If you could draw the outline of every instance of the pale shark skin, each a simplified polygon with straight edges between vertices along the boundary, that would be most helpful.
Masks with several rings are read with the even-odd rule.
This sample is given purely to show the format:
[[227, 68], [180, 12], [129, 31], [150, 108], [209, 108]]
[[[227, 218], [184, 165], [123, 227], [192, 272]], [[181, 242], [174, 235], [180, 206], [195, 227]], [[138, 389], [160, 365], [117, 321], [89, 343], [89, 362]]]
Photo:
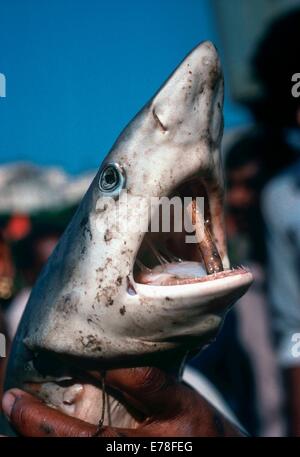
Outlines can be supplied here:
[[[117, 366], [136, 366], [151, 363], [174, 363], [189, 349], [201, 347], [215, 336], [229, 307], [246, 291], [252, 281], [251, 272], [241, 271], [227, 277], [188, 285], [156, 286], [136, 283], [132, 273], [136, 255], [145, 234], [129, 230], [135, 219], [136, 197], [167, 196], [180, 182], [199, 174], [206, 179], [217, 245], [225, 268], [229, 267], [224, 236], [218, 221], [222, 218], [223, 178], [220, 157], [220, 144], [222, 135], [223, 77], [217, 53], [212, 43], [203, 42], [189, 54], [158, 92], [124, 130], [105, 159], [74, 217], [44, 269], [32, 292], [15, 340], [8, 370], [7, 387], [21, 386], [28, 380], [41, 379], [28, 362], [35, 353], [45, 350], [51, 353], [74, 357], [78, 366], [111, 368]], [[120, 165], [126, 173], [126, 189], [128, 193], [128, 233], [117, 232], [115, 227], [107, 226], [111, 208], [105, 204], [106, 195], [102, 194], [98, 186], [99, 175], [104, 164], [113, 162]], [[128, 292], [128, 279], [136, 291], [133, 295]], [[143, 224], [150, 222], [147, 217]]]

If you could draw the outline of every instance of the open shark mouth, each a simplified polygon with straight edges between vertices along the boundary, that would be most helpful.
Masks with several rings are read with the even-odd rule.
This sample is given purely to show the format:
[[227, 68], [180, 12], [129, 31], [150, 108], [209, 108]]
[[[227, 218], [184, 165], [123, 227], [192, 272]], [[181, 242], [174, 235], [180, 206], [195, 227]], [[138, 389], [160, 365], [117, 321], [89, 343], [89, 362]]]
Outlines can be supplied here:
[[[159, 231], [152, 233], [150, 224], [137, 255], [134, 267], [134, 278], [137, 283], [160, 286], [185, 285], [224, 278], [248, 271], [242, 267], [231, 269], [224, 265], [222, 258], [224, 248], [220, 244], [220, 239], [225, 240], [224, 229], [221, 211], [219, 209], [212, 214], [209, 202], [209, 191], [203, 179], [195, 177], [179, 185], [168, 198], [171, 201], [180, 202], [179, 209], [175, 215], [174, 205], [170, 205], [170, 216], [169, 231], [163, 231], [163, 214], [164, 208], [158, 208], [156, 216], [159, 222]], [[191, 224], [187, 233], [185, 220]], [[214, 186], [216, 195], [218, 192], [218, 186]], [[187, 242], [189, 237], [193, 237], [192, 242]], [[200, 198], [202, 203], [200, 208], [198, 202]], [[178, 226], [178, 216], [180, 220]]]

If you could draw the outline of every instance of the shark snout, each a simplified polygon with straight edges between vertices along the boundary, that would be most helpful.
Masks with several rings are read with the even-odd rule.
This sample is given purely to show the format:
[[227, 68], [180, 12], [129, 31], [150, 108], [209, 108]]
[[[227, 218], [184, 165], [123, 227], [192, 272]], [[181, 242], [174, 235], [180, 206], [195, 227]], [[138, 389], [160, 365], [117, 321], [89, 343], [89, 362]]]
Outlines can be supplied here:
[[212, 114], [214, 111], [214, 102], [218, 98], [220, 115], [222, 110], [223, 96], [223, 80], [220, 62], [215, 48], [213, 44], [209, 42], [204, 42], [196, 48], [190, 54], [182, 63], [153, 99], [150, 109], [160, 131], [166, 134], [174, 135], [174, 140], [180, 143], [189, 141], [190, 143], [202, 137], [209, 128], [210, 120], [210, 116], [206, 116], [206, 113]]

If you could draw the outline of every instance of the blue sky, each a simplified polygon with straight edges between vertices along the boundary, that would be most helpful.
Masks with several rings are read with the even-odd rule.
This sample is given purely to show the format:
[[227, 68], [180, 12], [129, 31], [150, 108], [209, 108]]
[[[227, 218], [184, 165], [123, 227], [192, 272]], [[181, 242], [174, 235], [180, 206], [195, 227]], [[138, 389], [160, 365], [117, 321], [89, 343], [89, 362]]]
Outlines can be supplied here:
[[[205, 39], [209, 39], [219, 44], [209, 0], [0, 0], [0, 73], [5, 74], [7, 87], [6, 98], [0, 98], [0, 163], [17, 160], [30, 160], [40, 164], [60, 165], [72, 173], [99, 166], [118, 134], [131, 118], [153, 94], [183, 58], [196, 44]], [[238, 112], [228, 104], [225, 111], [225, 123], [229, 126], [243, 122]]]

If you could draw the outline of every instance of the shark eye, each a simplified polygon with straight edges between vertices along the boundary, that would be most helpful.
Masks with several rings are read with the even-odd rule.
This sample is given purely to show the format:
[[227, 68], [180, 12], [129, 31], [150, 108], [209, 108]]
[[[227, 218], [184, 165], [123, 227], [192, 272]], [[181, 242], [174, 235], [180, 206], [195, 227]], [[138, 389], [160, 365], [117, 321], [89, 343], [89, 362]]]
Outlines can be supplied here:
[[119, 192], [125, 185], [125, 180], [126, 180], [124, 171], [121, 166], [116, 163], [110, 163], [106, 164], [101, 172], [99, 179], [99, 187], [102, 192], [110, 194], [115, 194]]

